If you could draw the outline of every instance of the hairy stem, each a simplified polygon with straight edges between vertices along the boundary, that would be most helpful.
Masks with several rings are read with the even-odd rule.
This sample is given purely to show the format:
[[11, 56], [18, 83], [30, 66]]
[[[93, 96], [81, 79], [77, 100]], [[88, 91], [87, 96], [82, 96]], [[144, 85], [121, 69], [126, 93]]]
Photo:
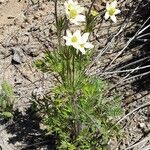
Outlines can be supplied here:
[[89, 9], [87, 16], [88, 17], [89, 16], [93, 6], [96, 0], [92, 0], [92, 2]]
[[61, 46], [61, 30], [59, 28], [58, 16], [57, 11], [58, 11], [57, 8], [58, 1], [56, 0], [55, 0], [54, 4], [55, 2], [55, 14], [54, 12], [55, 16], [55, 19], [57, 31], [58, 43], [60, 49]]

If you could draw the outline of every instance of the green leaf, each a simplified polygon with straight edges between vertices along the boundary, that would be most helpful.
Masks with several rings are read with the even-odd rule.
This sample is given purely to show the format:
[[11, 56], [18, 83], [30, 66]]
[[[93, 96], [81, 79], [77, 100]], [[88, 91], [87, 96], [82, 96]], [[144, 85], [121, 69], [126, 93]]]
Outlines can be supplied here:
[[11, 112], [3, 112], [0, 114], [6, 118], [11, 118], [13, 116]]
[[109, 109], [108, 110], [108, 115], [111, 117], [117, 117], [122, 115], [123, 114], [123, 110], [119, 107], [113, 107]]
[[14, 93], [12, 89], [12, 87], [7, 81], [3, 81], [1, 85], [2, 86], [2, 90], [5, 92], [6, 96], [11, 97], [15, 94]]
[[4, 111], [6, 109], [8, 104], [7, 99], [8, 97], [4, 95], [0, 95], [0, 106]]

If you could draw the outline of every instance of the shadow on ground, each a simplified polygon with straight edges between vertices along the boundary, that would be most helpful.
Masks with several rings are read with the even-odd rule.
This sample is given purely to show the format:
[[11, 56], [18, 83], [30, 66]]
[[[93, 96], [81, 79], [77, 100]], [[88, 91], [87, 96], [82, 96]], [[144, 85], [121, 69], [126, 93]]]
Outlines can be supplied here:
[[[143, 44], [142, 44], [140, 49], [138, 51], [140, 52], [135, 55], [134, 55], [132, 59], [129, 60], [119, 64], [115, 69], [120, 68], [122, 69], [120, 70], [125, 70], [138, 68], [139, 67], [144, 69], [137, 70], [130, 74], [130, 77], [136, 77], [130, 82], [132, 87], [132, 88], [135, 92], [150, 91], [150, 53], [149, 48], [150, 50], [150, 44], [146, 43], [145, 43]], [[129, 72], [125, 73], [120, 73], [120, 76], [126, 76]], [[138, 45], [140, 44], [139, 42]], [[137, 47], [137, 44], [136, 45]]]
[[140, 49], [142, 54], [141, 53], [141, 58], [145, 59], [142, 61], [144, 62], [140, 62], [140, 63], [136, 65], [139, 65], [141, 67], [147, 66], [149, 67], [141, 70], [139, 70], [132, 75], [140, 75], [141, 73], [141, 76], [136, 79], [135, 80], [131, 85], [132, 85], [133, 89], [137, 92], [146, 91], [150, 91], [150, 50], [149, 52], [150, 48], [150, 44], [144, 44], [144, 46]]
[[[133, 36], [138, 30], [141, 26], [143, 26], [141, 30], [143, 30], [130, 44], [128, 48], [128, 50], [129, 54], [132, 50], [132, 49], [136, 49], [135, 50], [132, 54], [133, 54], [133, 58], [122, 63], [121, 63], [115, 67], [115, 70], [119, 68], [121, 68], [121, 70], [132, 69], [136, 68], [137, 67], [143, 67], [143, 69], [138, 70], [133, 73], [131, 73], [130, 77], [137, 76], [134, 80], [131, 81], [131, 85], [134, 91], [138, 93], [139, 92], [146, 91], [150, 91], [150, 15], [149, 17], [150, 11], [150, 1], [146, 0], [142, 0], [140, 4], [138, 10], [134, 15], [132, 21], [136, 23], [135, 29], [128, 32], [128, 34], [126, 31], [126, 35], [127, 41], [131, 38], [133, 37]], [[121, 73], [120, 76], [124, 76], [128, 74], [128, 72], [126, 73]], [[147, 21], [144, 25], [144, 23], [147, 19]], [[144, 67], [144, 66], [149, 66], [145, 68]], [[146, 28], [145, 29], [145, 30], [142, 29]]]
[[11, 135], [15, 135], [14, 136], [10, 138], [8, 142], [14, 145], [17, 143], [15, 142], [21, 142], [24, 146], [18, 149], [27, 150], [36, 150], [41, 148], [42, 147], [43, 147], [49, 150], [53, 150], [55, 148], [53, 147], [54, 143], [53, 144], [54, 139], [53, 138], [49, 136], [45, 136], [45, 132], [44, 131], [40, 129], [39, 123], [41, 120], [41, 118], [37, 117], [33, 111], [31, 107], [26, 110], [26, 115], [22, 115], [18, 110], [15, 111], [14, 118], [14, 124], [7, 127], [7, 132], [13, 134]]

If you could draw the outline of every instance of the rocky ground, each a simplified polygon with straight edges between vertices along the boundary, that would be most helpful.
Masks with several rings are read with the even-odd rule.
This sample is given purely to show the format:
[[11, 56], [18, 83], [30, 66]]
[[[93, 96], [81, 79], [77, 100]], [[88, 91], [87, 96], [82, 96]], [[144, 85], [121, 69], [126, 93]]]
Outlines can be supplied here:
[[[0, 84], [4, 79], [13, 85], [17, 101], [15, 102], [16, 115], [13, 121], [9, 121], [6, 125], [1, 120], [0, 131], [0, 145], [3, 150], [24, 149], [47, 149], [51, 150], [53, 148], [49, 144], [49, 139], [44, 138], [44, 133], [38, 123], [39, 119], [32, 115], [32, 111], [30, 110], [31, 94], [36, 94], [45, 93], [49, 88], [53, 80], [51, 76], [40, 72], [34, 65], [34, 61], [42, 56], [42, 52], [48, 49], [52, 49], [56, 42], [53, 11], [53, 2], [49, 2], [46, 0], [0, 0], [0, 79]], [[121, 121], [125, 132], [124, 136], [120, 141], [114, 140], [110, 150], [124, 150], [128, 148], [136, 150], [146, 150], [150, 149], [149, 139], [150, 141], [150, 112], [149, 107], [150, 95], [149, 91], [150, 89], [149, 82], [150, 84], [149, 75], [149, 69], [138, 71], [133, 70], [129, 73], [114, 73], [114, 69], [118, 71], [128, 69], [132, 69], [143, 66], [148, 65], [150, 56], [148, 50], [150, 47], [148, 43], [137, 44], [134, 42], [123, 51], [122, 50], [128, 42], [130, 35], [134, 33], [140, 25], [135, 25], [133, 18], [139, 17], [137, 13], [132, 16], [133, 12], [139, 6], [133, 1], [127, 1], [120, 1], [120, 7], [124, 9], [116, 25], [113, 24], [100, 19], [101, 26], [97, 25], [95, 30], [93, 33], [93, 39], [97, 48], [95, 64], [89, 71], [89, 74], [95, 74], [103, 77], [109, 80], [112, 84], [111, 90], [116, 89], [122, 96], [123, 107], [127, 116]], [[104, 6], [100, 6], [102, 10]], [[138, 144], [132, 148], [137, 142]], [[140, 60], [139, 63], [135, 61]], [[124, 23], [124, 17], [126, 20]], [[133, 111], [130, 115], [129, 113]], [[86, 3], [88, 5], [87, 0]]]

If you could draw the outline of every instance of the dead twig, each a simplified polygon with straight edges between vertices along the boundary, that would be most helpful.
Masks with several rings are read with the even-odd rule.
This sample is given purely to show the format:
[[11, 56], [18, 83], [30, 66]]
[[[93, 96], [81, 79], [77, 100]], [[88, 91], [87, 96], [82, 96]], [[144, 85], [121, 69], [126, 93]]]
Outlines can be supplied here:
[[150, 106], [150, 102], [146, 102], [148, 103], [144, 104], [133, 110], [129, 113], [123, 117], [118, 121], [117, 122], [115, 125], [117, 125], [123, 121], [125, 119], [135, 112], [146, 107]]

